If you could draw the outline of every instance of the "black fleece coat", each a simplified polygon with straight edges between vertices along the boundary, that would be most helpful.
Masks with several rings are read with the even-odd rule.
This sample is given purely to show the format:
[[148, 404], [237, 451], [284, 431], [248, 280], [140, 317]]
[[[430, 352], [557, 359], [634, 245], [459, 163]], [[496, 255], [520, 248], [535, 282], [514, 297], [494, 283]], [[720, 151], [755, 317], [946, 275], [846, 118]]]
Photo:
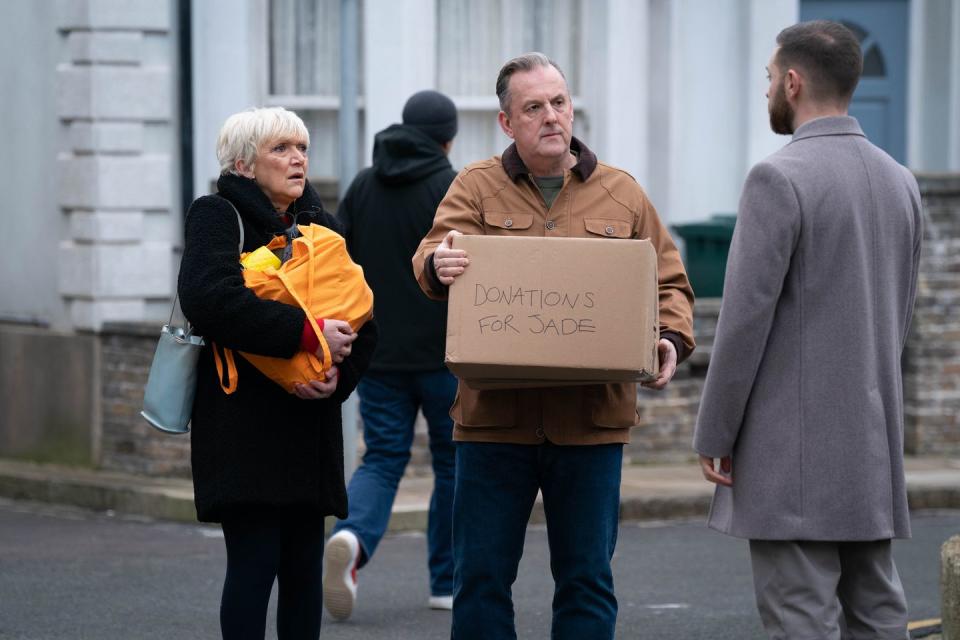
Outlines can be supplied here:
[[[218, 180], [219, 195], [201, 197], [192, 204], [185, 225], [185, 243], [177, 288], [185, 315], [205, 339], [197, 369], [197, 389], [192, 418], [192, 468], [198, 520], [210, 522], [278, 515], [315, 519], [332, 514], [343, 519], [348, 512], [343, 476], [343, 450], [340, 405], [355, 387], [374, 350], [378, 329], [372, 320], [359, 330], [351, 355], [340, 365], [337, 390], [330, 399], [300, 400], [263, 375], [240, 355], [234, 356], [238, 372], [238, 390], [227, 396], [221, 388], [213, 357], [213, 348], [227, 348], [276, 357], [291, 357], [298, 351], [306, 314], [298, 307], [260, 299], [244, 286], [239, 263], [239, 224], [230, 200], [244, 221], [244, 251], [252, 251], [285, 229], [264, 192], [251, 179], [227, 174]], [[312, 222], [340, 231], [337, 221], [324, 209], [314, 189], [307, 183], [303, 196], [288, 208], [300, 225]]]
[[352, 258], [364, 268], [365, 277], [374, 293], [375, 315], [379, 322], [380, 340], [370, 367], [372, 371], [425, 371], [441, 369], [444, 365], [447, 306], [445, 301], [431, 300], [423, 294], [413, 274], [411, 259], [421, 240], [431, 229], [436, 209], [456, 175], [440, 145], [418, 129], [403, 125], [394, 125], [376, 134], [373, 155], [374, 166], [361, 171], [352, 182], [337, 211]]

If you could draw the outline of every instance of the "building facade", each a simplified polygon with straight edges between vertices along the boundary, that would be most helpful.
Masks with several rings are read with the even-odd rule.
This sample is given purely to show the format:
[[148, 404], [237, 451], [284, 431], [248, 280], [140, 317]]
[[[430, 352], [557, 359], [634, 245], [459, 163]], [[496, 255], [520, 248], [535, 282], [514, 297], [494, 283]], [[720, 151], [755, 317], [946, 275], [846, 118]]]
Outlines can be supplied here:
[[[67, 329], [97, 329], [112, 321], [155, 321], [165, 315], [172, 292], [185, 202], [209, 190], [218, 173], [213, 147], [219, 127], [227, 115], [252, 105], [283, 105], [301, 113], [312, 131], [311, 174], [316, 181], [336, 185], [342, 180], [340, 113], [341, 8], [348, 0], [44, 0], [3, 4], [3, 123], [13, 151], [1, 160], [4, 191], [18, 195], [3, 213], [10, 232], [3, 265], [32, 265], [25, 273], [3, 269], [0, 320]], [[853, 108], [870, 136], [913, 170], [931, 172], [960, 171], [960, 2], [953, 0], [352, 0], [359, 12], [353, 37], [357, 83], [354, 141], [358, 168], [369, 164], [374, 133], [398, 120], [403, 101], [415, 91], [433, 87], [452, 95], [461, 112], [461, 129], [451, 157], [456, 167], [500, 152], [509, 142], [497, 127], [493, 85], [499, 64], [521, 51], [544, 50], [565, 69], [577, 112], [575, 131], [605, 160], [629, 170], [646, 189], [666, 222], [676, 224], [735, 210], [740, 186], [749, 166], [785, 143], [767, 127], [764, 68], [779, 30], [801, 18], [829, 17], [846, 21], [863, 39], [867, 68]]]

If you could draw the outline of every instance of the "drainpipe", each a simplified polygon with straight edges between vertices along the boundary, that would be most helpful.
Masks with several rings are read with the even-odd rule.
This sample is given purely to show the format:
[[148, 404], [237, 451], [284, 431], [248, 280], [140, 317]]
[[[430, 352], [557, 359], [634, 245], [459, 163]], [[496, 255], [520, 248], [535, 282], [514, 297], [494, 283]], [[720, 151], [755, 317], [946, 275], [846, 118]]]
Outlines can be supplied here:
[[[340, 84], [339, 145], [338, 200], [342, 201], [347, 188], [358, 170], [358, 158], [359, 128], [357, 107], [359, 34], [358, 23], [358, 0], [341, 0], [340, 47]], [[349, 481], [356, 466], [357, 452], [357, 426], [359, 421], [358, 400], [355, 391], [342, 406], [342, 422], [344, 449], [344, 469], [345, 481]]]
[[340, 6], [341, 10], [340, 85], [339, 138], [339, 154], [338, 193], [341, 199], [358, 169], [358, 154], [359, 130], [357, 105], [358, 83], [358, 52], [359, 48], [358, 7], [358, 0], [341, 0]]
[[192, 39], [191, 0], [179, 0], [177, 4], [178, 52], [178, 110], [180, 126], [179, 149], [179, 160], [181, 172], [180, 185], [182, 216], [185, 222], [186, 214], [193, 199], [194, 185], [193, 156], [193, 119], [192, 96]]

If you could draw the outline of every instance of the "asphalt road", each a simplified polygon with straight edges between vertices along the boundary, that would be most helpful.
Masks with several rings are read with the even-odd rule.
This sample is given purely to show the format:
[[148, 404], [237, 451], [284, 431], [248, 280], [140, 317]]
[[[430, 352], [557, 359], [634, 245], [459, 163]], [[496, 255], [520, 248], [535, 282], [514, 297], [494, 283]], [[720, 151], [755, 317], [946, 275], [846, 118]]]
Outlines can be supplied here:
[[[141, 521], [72, 509], [0, 500], [0, 638], [6, 640], [219, 638], [218, 605], [224, 569], [224, 549], [219, 528]], [[614, 561], [616, 586], [620, 605], [618, 638], [762, 640], [763, 636], [754, 608], [746, 543], [708, 531], [698, 521], [653, 525], [623, 524]], [[373, 562], [360, 573], [360, 598], [354, 616], [344, 624], [324, 618], [322, 638], [421, 640], [449, 638], [449, 613], [426, 609], [428, 593], [422, 535], [397, 535], [383, 541]], [[939, 549], [942, 542], [960, 531], [960, 511], [914, 515], [914, 539], [895, 543], [895, 550], [914, 620], [939, 617]], [[548, 564], [546, 536], [542, 526], [528, 529], [526, 551], [514, 593], [519, 638], [549, 638], [551, 586]]]

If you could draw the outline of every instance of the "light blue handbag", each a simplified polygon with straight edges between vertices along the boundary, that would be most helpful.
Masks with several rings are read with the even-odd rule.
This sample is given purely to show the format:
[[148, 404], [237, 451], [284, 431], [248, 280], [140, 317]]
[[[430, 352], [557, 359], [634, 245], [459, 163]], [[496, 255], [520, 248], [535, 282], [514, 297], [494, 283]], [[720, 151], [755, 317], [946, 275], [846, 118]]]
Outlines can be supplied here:
[[151, 425], [166, 433], [187, 433], [191, 417], [196, 385], [196, 364], [204, 342], [201, 336], [192, 335], [192, 328], [188, 322], [186, 328], [176, 327], [169, 324], [163, 326], [150, 370], [145, 390], [142, 415]]
[[[160, 336], [146, 384], [141, 414], [151, 425], [164, 432], [174, 434], [187, 433], [196, 389], [196, 365], [204, 342], [202, 337], [193, 335], [193, 328], [187, 320], [184, 327], [173, 326], [172, 321], [178, 297], [175, 296], [168, 323], [162, 327]], [[244, 236], [243, 228], [239, 213], [234, 206], [240, 228], [240, 242], [238, 251], [242, 251]]]

